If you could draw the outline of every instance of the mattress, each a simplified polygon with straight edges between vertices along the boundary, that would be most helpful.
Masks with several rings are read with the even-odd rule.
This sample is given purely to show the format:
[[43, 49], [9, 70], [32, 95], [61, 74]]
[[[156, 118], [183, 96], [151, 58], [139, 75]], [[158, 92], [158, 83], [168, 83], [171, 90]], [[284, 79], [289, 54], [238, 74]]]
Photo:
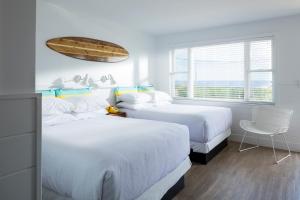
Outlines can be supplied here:
[[223, 132], [219, 134], [214, 138], [208, 142], [206, 143], [202, 143], [191, 141], [190, 142], [191, 149], [195, 152], [207, 154], [208, 153], [213, 149], [219, 144], [231, 135], [231, 129], [228, 129]]
[[[166, 176], [159, 181], [153, 185], [140, 196], [135, 200], [157, 200], [161, 199], [170, 188], [175, 185], [178, 180], [190, 169], [191, 165], [189, 158], [186, 158], [178, 167]], [[71, 198], [65, 197], [56, 193], [55, 192], [44, 187], [43, 188], [43, 195], [42, 199], [45, 200], [74, 200]]]
[[120, 199], [124, 200], [137, 198], [179, 166], [182, 162], [188, 158], [190, 146], [188, 132], [188, 127], [172, 123], [165, 123], [156, 121], [129, 119], [110, 116], [99, 115], [99, 117], [90, 119], [73, 121], [63, 123], [50, 126], [43, 126], [42, 169], [42, 176], [43, 186], [59, 195], [76, 200], [93, 200]]
[[199, 143], [206, 143], [210, 141], [217, 136], [227, 130], [230, 129], [232, 121], [232, 116], [231, 109], [223, 107], [203, 106], [196, 105], [176, 104], [169, 104], [165, 105], [151, 106], [146, 106], [140, 109], [135, 110], [122, 108], [121, 110], [127, 113], [127, 116], [133, 118], [146, 119], [162, 121], [176, 123], [188, 126], [191, 141]]

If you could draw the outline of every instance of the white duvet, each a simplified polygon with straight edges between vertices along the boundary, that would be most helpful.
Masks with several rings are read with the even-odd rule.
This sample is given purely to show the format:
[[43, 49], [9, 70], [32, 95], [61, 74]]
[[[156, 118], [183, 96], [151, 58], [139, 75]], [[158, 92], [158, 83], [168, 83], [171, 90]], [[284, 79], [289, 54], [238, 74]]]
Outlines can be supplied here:
[[188, 129], [186, 126], [170, 123], [164, 123], [156, 121], [140, 120], [99, 115], [99, 117], [92, 119], [78, 120], [55, 125], [43, 125], [42, 172], [43, 186], [63, 196], [70, 197], [77, 200], [95, 200], [120, 199], [124, 200], [135, 199], [154, 184], [164, 177], [177, 167], [187, 158], [190, 150]]
[[232, 116], [231, 109], [223, 107], [205, 106], [194, 105], [178, 104], [167, 104], [163, 105], [145, 104], [145, 106], [135, 110], [122, 108], [121, 110], [126, 112], [128, 117], [143, 119], [157, 120], [160, 121], [171, 122], [185, 125], [189, 127], [190, 140], [196, 142], [202, 143], [206, 143], [210, 141], [215, 137], [227, 130], [231, 127], [232, 120]]

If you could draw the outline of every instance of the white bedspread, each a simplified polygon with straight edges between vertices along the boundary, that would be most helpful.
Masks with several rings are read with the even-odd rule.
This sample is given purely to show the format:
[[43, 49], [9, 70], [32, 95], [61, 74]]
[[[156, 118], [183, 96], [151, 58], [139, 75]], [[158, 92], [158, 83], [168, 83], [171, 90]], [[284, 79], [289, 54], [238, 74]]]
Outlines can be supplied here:
[[43, 127], [42, 172], [43, 186], [64, 196], [79, 200], [118, 199], [126, 200], [135, 199], [154, 184], [168, 174], [182, 163], [188, 156], [190, 148], [189, 144], [188, 127], [176, 124], [153, 121], [132, 119], [106, 116], [99, 116], [99, 118], [75, 121], [56, 125]]
[[231, 127], [232, 120], [232, 116], [231, 109], [223, 107], [203, 106], [196, 105], [176, 104], [168, 104], [164, 105], [148, 105], [140, 109], [135, 110], [127, 109], [122, 108], [121, 110], [127, 113], [128, 117], [143, 119], [147, 119], [154, 120], [177, 123], [182, 124], [188, 126], [190, 135], [190, 140], [195, 142], [206, 143], [211, 140], [219, 134], [227, 130]]

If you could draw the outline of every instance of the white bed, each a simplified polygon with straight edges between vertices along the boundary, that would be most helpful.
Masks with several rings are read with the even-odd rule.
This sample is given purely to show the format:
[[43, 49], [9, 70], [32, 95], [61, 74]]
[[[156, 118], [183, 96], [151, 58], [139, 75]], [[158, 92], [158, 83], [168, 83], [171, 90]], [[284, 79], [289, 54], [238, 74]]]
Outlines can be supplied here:
[[121, 108], [122, 111], [126, 112], [128, 117], [133, 118], [156, 120], [181, 124], [188, 126], [190, 135], [190, 139], [191, 147], [194, 152], [204, 153], [208, 153], [215, 147], [227, 138], [228, 138], [231, 133], [230, 129], [232, 121], [232, 114], [230, 109], [224, 107], [202, 106], [196, 105], [176, 104], [172, 104], [167, 104], [162, 105], [150, 104], [146, 104], [138, 109], [131, 109]]
[[192, 166], [188, 157], [190, 150], [188, 127], [172, 123], [166, 123], [155, 121], [131, 119], [108, 116], [99, 114], [96, 118], [84, 117], [76, 116], [78, 120], [74, 121], [60, 120], [65, 122], [56, 124], [52, 123], [54, 119], [48, 119], [48, 125], [44, 124], [43, 131], [42, 167], [43, 187], [43, 199], [46, 200], [81, 200], [136, 199], [151, 200], [160, 199], [187, 171]]

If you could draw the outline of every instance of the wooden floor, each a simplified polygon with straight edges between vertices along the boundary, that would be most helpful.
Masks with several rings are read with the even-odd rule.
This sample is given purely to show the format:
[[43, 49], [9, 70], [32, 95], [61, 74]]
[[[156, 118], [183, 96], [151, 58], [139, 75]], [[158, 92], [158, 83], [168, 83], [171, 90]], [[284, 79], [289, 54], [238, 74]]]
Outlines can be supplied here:
[[[278, 165], [273, 164], [273, 153], [272, 149], [266, 148], [259, 148], [244, 152], [237, 152], [238, 147], [238, 143], [230, 143], [225, 149], [206, 165], [201, 165], [193, 163], [192, 167], [185, 177], [185, 188], [173, 200], [260, 200], [300, 200], [300, 153], [292, 153], [292, 156]], [[284, 156], [286, 152], [284, 151], [278, 151], [278, 156]]]

